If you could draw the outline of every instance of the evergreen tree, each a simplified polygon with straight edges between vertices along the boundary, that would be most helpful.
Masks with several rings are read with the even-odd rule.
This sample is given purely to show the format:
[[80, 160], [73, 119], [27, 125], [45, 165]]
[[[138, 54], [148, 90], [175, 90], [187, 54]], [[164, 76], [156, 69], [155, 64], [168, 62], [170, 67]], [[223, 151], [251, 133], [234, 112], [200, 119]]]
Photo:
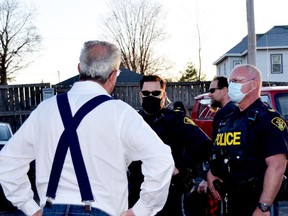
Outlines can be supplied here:
[[[197, 69], [195, 67], [192, 62], [189, 62], [185, 71], [181, 72], [182, 75], [179, 81], [182, 82], [186, 82], [199, 81], [199, 78]], [[205, 74], [204, 76], [203, 74], [200, 79], [202, 81], [204, 81], [206, 78]]]

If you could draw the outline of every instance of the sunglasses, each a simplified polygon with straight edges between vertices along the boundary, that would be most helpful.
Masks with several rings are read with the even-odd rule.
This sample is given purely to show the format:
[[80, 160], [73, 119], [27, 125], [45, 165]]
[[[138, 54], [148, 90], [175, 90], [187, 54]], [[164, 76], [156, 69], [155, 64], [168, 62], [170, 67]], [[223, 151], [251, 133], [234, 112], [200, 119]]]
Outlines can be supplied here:
[[210, 88], [209, 91], [210, 93], [214, 93], [216, 89], [223, 89], [221, 88]]
[[141, 94], [146, 97], [147, 96], [151, 96], [149, 95], [155, 96], [159, 96], [160, 95], [162, 91], [158, 90], [152, 91], [143, 90], [145, 91], [141, 91]]

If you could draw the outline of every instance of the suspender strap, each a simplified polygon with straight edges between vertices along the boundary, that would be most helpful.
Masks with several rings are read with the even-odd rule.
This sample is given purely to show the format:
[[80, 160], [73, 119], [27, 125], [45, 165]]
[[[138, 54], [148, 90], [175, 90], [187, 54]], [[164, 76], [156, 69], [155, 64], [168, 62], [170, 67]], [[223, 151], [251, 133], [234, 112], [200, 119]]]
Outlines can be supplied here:
[[60, 138], [55, 154], [50, 175], [46, 196], [51, 199], [55, 198], [58, 185], [63, 167], [68, 148], [70, 148], [70, 152], [79, 187], [81, 195], [82, 202], [94, 200], [88, 176], [82, 154], [76, 130], [83, 118], [91, 111], [99, 105], [104, 102], [113, 98], [106, 95], [101, 95], [93, 98], [86, 103], [78, 110], [74, 116], [72, 116], [71, 107], [70, 109], [67, 93], [63, 94], [57, 96], [57, 102], [61, 117], [65, 128]]

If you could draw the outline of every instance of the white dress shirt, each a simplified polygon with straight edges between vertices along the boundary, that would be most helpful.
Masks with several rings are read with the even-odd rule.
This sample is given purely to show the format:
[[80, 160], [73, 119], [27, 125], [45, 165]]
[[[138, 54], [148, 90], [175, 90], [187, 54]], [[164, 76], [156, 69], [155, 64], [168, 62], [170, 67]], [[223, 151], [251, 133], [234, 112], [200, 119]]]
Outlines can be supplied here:
[[[137, 216], [148, 216], [153, 215], [162, 208], [166, 200], [174, 165], [169, 146], [165, 145], [151, 128], [145, 122], [142, 118], [132, 107], [120, 100], [110, 100], [100, 105], [85, 116], [77, 129], [79, 141], [95, 201], [92, 206], [100, 209], [113, 216], [118, 216], [128, 208], [127, 167], [134, 159], [143, 161], [142, 171], [145, 176], [139, 200], [132, 209]], [[42, 102], [31, 114], [21, 127], [9, 141], [0, 153], [0, 181], [7, 198], [27, 215], [32, 215], [40, 208], [33, 199], [33, 194], [27, 174], [31, 160], [36, 159], [36, 184], [40, 199], [40, 207], [45, 206], [47, 186], [56, 148], [60, 137], [64, 129], [55, 96]], [[69, 148], [68, 151], [53, 204], [72, 204], [83, 205], [70, 154]], [[73, 116], [85, 102], [98, 95], [104, 94], [108, 95], [104, 88], [95, 82], [89, 81], [81, 81], [74, 84], [68, 95], [69, 102]]]

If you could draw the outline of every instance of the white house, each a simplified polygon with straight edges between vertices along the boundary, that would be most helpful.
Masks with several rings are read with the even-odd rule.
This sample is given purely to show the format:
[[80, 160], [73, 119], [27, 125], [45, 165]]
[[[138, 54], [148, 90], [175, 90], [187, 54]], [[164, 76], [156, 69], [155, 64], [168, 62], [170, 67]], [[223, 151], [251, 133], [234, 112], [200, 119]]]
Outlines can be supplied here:
[[[286, 26], [275, 26], [267, 32], [263, 34], [256, 34], [256, 65], [262, 72], [263, 81], [272, 82], [288, 82], [288, 25]], [[231, 71], [236, 65], [243, 64], [247, 64], [247, 35], [244, 39], [212, 64], [217, 65], [217, 75], [228, 76], [230, 75]]]

